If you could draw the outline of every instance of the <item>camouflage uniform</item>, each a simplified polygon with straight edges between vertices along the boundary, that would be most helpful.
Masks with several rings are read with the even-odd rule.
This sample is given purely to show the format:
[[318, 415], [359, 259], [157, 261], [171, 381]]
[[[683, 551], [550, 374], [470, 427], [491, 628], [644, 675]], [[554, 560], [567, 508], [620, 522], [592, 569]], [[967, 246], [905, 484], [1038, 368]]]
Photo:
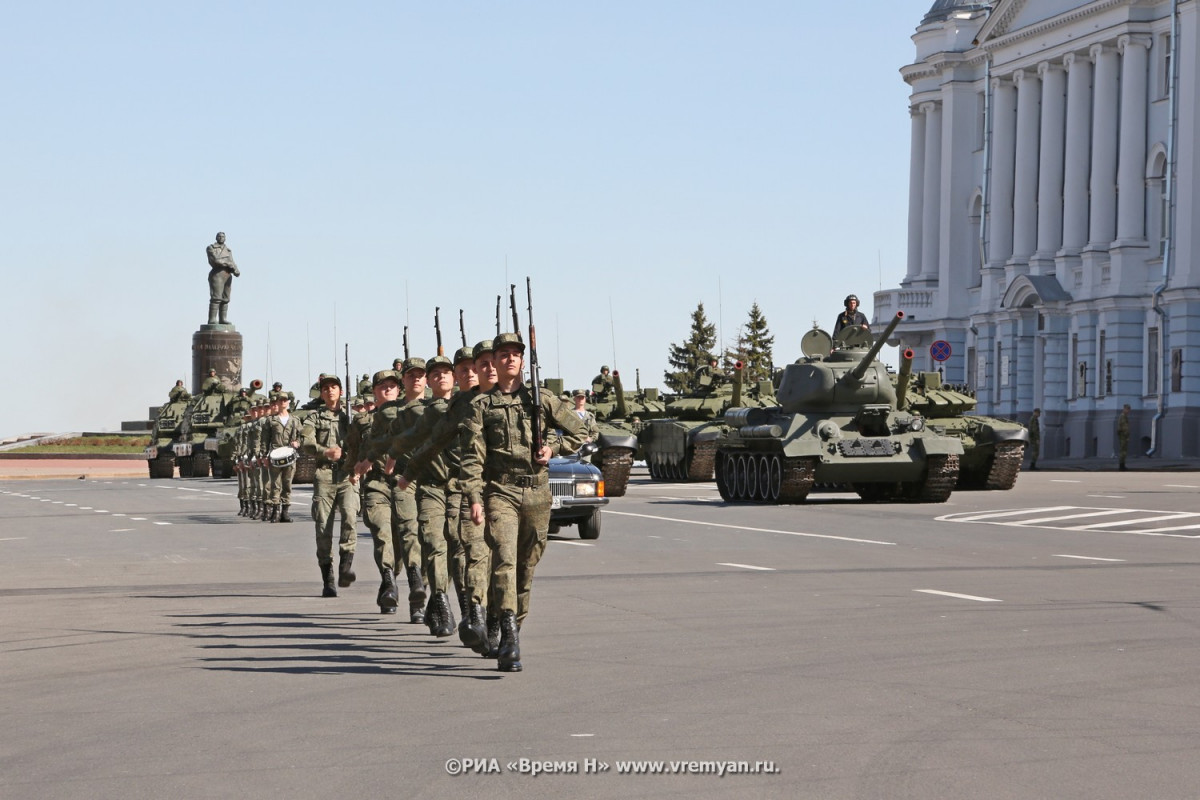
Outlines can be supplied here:
[[1030, 470], [1036, 470], [1040, 447], [1040, 429], [1039, 414], [1033, 414], [1026, 426], [1029, 434], [1029, 448], [1031, 455]]
[[[293, 478], [295, 470], [295, 463], [282, 467], [270, 466], [270, 482], [267, 503], [272, 506], [272, 521], [289, 522], [288, 512]], [[268, 454], [276, 448], [290, 446], [293, 441], [299, 442], [301, 435], [301, 423], [295, 416], [289, 415], [285, 423], [279, 416], [272, 415], [267, 417], [265, 450]]]
[[[345, 445], [351, 428], [350, 418], [343, 410], [323, 407], [308, 415], [302, 427], [301, 449], [315, 457], [316, 467], [314, 475], [312, 512], [316, 533], [317, 559], [324, 576], [326, 567], [332, 570], [332, 548], [335, 511], [341, 511], [341, 533], [339, 541], [339, 584], [345, 588], [353, 582], [353, 574], [350, 570], [356, 545], [356, 524], [359, 508], [357, 487], [349, 482], [353, 462], [348, 462]], [[334, 447], [342, 448], [342, 456], [336, 461], [329, 460], [325, 452]]]
[[[536, 463], [531, 440], [531, 421], [534, 411], [531, 391], [522, 384], [514, 393], [504, 393], [497, 387], [479, 397], [463, 434], [470, 437], [470, 447], [464, 450], [462, 461], [463, 487], [472, 505], [484, 505], [488, 540], [493, 552], [493, 598], [501, 616], [502, 635], [515, 641], [516, 630], [508, 627], [514, 614], [517, 628], [529, 613], [533, 574], [545, 547], [550, 517], [551, 496], [546, 466]], [[578, 416], [550, 393], [541, 393], [543, 431], [558, 427], [566, 436], [557, 442], [560, 452], [574, 452], [584, 440], [584, 429]], [[506, 665], [505, 645], [502, 639], [499, 656], [501, 669], [520, 670], [519, 656]], [[521, 342], [515, 334], [502, 334], [494, 340], [497, 351], [508, 344]], [[545, 441], [553, 447], [554, 437], [547, 436]]]
[[266, 435], [265, 418], [260, 417], [252, 423], [247, 438], [247, 454], [250, 461], [248, 472], [251, 497], [258, 512], [251, 517], [265, 520], [267, 512], [266, 505], [266, 482], [264, 478], [265, 467], [260, 464], [266, 453], [265, 447]]
[[1130, 436], [1130, 426], [1127, 412], [1123, 409], [1118, 418], [1117, 429], [1118, 450], [1119, 458], [1119, 469], [1126, 470], [1126, 461]]

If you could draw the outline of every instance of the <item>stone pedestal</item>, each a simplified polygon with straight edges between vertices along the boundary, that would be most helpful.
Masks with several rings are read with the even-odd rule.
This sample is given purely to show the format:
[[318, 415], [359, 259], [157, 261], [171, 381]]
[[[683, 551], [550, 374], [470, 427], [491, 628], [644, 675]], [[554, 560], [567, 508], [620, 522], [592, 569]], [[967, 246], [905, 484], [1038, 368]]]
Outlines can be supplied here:
[[210, 369], [214, 369], [227, 390], [235, 392], [241, 387], [243, 345], [242, 336], [232, 324], [204, 324], [193, 334], [192, 351], [192, 383], [190, 391], [194, 394], [200, 393], [202, 384]]

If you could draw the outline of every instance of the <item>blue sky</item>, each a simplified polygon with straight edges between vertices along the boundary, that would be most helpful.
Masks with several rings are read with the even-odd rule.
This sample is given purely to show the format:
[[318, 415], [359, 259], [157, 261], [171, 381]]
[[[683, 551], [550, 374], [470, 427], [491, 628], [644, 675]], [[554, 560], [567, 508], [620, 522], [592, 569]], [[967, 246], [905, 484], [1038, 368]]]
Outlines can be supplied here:
[[731, 341], [756, 300], [776, 337], [776, 362], [799, 357], [799, 340], [815, 319], [830, 327], [846, 292], [859, 293], [869, 316], [871, 291], [896, 285], [905, 272], [909, 131], [906, 88], [897, 71], [914, 57], [910, 37], [930, 2], [875, 2], [849, 7], [807, 2], [688, 2], [41, 3], [9, 5], [0, 59], [0, 158], [8, 330], [2, 363], [25, 390], [0, 394], [0, 436], [30, 431], [110, 430], [160, 404], [176, 378], [191, 378], [191, 334], [207, 319], [206, 247], [222, 229], [244, 275], [234, 283], [229, 316], [245, 339], [245, 377], [278, 380], [303, 393], [317, 372], [341, 367], [346, 342], [357, 375], [391, 365], [407, 322], [415, 354], [433, 355], [433, 307], [441, 306], [447, 345], [457, 344], [457, 310], [463, 307], [471, 342], [493, 331], [495, 296], [532, 276], [543, 373], [582, 386], [603, 362], [660, 387], [669, 344], [683, 340], [698, 301]]

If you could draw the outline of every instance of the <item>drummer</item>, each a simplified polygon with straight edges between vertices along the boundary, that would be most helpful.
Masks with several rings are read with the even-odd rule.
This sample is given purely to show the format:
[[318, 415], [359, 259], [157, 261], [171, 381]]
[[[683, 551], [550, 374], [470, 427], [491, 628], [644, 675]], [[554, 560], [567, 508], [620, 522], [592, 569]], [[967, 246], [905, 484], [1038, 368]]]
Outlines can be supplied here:
[[[299, 446], [302, 430], [299, 420], [288, 413], [289, 398], [285, 392], [273, 391], [270, 397], [272, 414], [267, 423], [267, 449], [271, 462], [269, 466], [270, 478], [267, 502], [269, 509], [268, 521], [290, 523], [289, 509], [292, 482], [295, 470], [295, 449]], [[276, 466], [277, 461], [286, 462], [281, 466]], [[283, 448], [291, 449], [291, 453], [286, 452]]]

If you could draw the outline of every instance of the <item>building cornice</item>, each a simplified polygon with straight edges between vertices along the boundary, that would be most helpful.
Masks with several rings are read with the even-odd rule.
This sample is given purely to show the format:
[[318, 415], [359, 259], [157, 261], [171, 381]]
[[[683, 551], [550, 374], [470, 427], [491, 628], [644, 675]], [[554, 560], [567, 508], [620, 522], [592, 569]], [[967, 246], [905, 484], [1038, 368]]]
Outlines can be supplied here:
[[998, 14], [994, 14], [982, 28], [979, 37], [980, 47], [988, 51], [992, 51], [1073, 23], [1079, 20], [1122, 5], [1153, 5], [1156, 3], [1142, 2], [1135, 0], [1096, 0], [1088, 4], [1009, 33], [1008, 28], [1022, 9], [1027, 5], [1028, 0], [1013, 0]]

